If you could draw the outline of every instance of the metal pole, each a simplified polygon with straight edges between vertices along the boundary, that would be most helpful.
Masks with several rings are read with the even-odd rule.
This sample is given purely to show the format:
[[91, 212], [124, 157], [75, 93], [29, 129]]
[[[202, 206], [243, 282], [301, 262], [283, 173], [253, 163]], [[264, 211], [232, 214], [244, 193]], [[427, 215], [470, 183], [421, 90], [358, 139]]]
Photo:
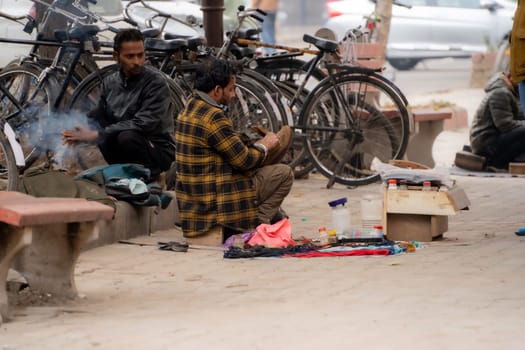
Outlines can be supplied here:
[[208, 46], [213, 47], [220, 47], [223, 43], [223, 20], [224, 4], [224, 0], [202, 0], [201, 9], [203, 13], [203, 21], [206, 41]]

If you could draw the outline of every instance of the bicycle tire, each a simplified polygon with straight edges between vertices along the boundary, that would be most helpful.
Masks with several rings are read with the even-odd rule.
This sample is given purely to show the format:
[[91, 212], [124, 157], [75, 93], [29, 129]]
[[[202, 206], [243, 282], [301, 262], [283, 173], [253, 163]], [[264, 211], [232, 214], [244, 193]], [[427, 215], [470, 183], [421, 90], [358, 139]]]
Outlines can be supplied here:
[[292, 125], [293, 121], [293, 116], [286, 100], [281, 90], [272, 80], [256, 71], [248, 69], [244, 69], [240, 74], [252, 79], [257, 83], [261, 85], [265, 92], [265, 97], [271, 105], [270, 106], [277, 117], [277, 119], [280, 123], [279, 127], [282, 127], [284, 125]]
[[[41, 159], [44, 150], [58, 148], [61, 142], [54, 142], [50, 145], [43, 142], [44, 130], [56, 128], [55, 123], [50, 119], [53, 115], [51, 106], [49, 102], [56, 94], [57, 83], [53, 76], [48, 75], [45, 82], [39, 82], [40, 71], [37, 67], [22, 64], [17, 66], [10, 66], [0, 71], [0, 110], [1, 118], [10, 124], [15, 132], [18, 141], [22, 147], [26, 164], [20, 169], [21, 173], [36, 163], [38, 159], [48, 162], [48, 159]], [[48, 137], [46, 141], [52, 140]]]
[[[379, 178], [379, 174], [371, 170], [371, 162], [376, 157], [385, 162], [403, 157], [408, 144], [409, 134], [409, 116], [407, 106], [393, 89], [372, 74], [339, 74], [326, 78], [308, 95], [300, 116], [298, 130], [305, 134], [303, 141], [310, 158], [320, 172], [329, 179], [327, 188], [336, 183], [352, 186], [358, 186], [376, 182]], [[348, 111], [352, 114], [353, 120], [347, 116]], [[340, 98], [344, 98], [343, 104]], [[346, 116], [345, 120], [340, 118]]]
[[232, 120], [234, 128], [237, 132], [242, 133], [251, 134], [251, 125], [259, 125], [273, 132], [279, 131], [281, 118], [275, 102], [264, 86], [249, 76], [240, 74], [236, 76], [235, 93], [236, 97], [232, 102], [228, 115]]
[[14, 155], [13, 150], [9, 141], [3, 131], [3, 126], [0, 135], [0, 191], [18, 191], [19, 174]]
[[[314, 164], [309, 159], [307, 150], [303, 147], [302, 134], [297, 129], [294, 133], [292, 144], [289, 150], [283, 159], [293, 170], [294, 174], [294, 178], [298, 179], [305, 178], [314, 168]], [[293, 117], [293, 125], [297, 125], [300, 111], [309, 92], [305, 90], [301, 94], [291, 110]], [[297, 88], [288, 83], [284, 82], [276, 81], [276, 84], [281, 91], [284, 97], [289, 101], [293, 98], [297, 90]]]

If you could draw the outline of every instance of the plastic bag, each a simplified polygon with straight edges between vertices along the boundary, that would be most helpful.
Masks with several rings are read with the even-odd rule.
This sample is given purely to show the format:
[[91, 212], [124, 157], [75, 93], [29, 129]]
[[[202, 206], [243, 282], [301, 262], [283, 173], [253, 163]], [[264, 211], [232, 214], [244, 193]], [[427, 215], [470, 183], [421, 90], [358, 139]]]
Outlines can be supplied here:
[[296, 242], [292, 239], [291, 234], [291, 224], [287, 218], [286, 218], [279, 221], [272, 225], [268, 224], [262, 224], [257, 227], [255, 232], [251, 239], [247, 243], [252, 246], [259, 245], [263, 245], [267, 247], [279, 248], [291, 246], [295, 246]]

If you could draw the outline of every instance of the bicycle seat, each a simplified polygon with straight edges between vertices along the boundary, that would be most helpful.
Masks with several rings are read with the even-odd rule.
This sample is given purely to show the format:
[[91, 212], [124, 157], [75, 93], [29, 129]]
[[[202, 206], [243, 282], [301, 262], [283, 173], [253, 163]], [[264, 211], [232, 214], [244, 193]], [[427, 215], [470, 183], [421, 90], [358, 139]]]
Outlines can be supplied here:
[[194, 51], [200, 46], [205, 44], [205, 40], [203, 37], [197, 36], [183, 36], [175, 34], [169, 33], [165, 33], [165, 39], [183, 39], [187, 40], [188, 44], [188, 48], [193, 51]]
[[145, 28], [140, 30], [141, 32], [145, 38], [153, 38], [158, 37], [161, 33], [161, 31], [157, 28]]
[[178, 51], [187, 46], [188, 46], [187, 40], [183, 39], [175, 39], [167, 40], [152, 38], [146, 38], [144, 42], [145, 49], [147, 50], [164, 51], [169, 52]]
[[337, 51], [339, 47], [339, 43], [335, 41], [320, 38], [312, 35], [307, 34], [303, 34], [303, 41], [312, 44], [318, 48], [320, 50], [324, 52], [335, 52]]
[[257, 37], [260, 31], [259, 29], [251, 28], [243, 28], [239, 29], [237, 37], [239, 38], [246, 39], [257, 39]]
[[83, 41], [87, 40], [88, 38], [96, 35], [100, 30], [98, 26], [96, 25], [82, 25], [72, 29], [68, 32], [68, 36], [70, 40], [74, 40]]

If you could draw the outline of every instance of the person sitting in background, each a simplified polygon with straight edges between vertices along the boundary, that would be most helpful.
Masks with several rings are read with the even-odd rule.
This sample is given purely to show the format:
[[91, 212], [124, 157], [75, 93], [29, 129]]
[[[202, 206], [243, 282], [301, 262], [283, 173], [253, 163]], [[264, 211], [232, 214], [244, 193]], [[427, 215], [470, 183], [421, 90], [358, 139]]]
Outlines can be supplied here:
[[507, 169], [509, 162], [515, 161], [518, 157], [525, 154], [525, 121], [523, 117], [522, 107], [519, 100], [516, 84], [513, 82], [509, 73], [499, 73], [487, 83], [485, 90], [486, 94], [478, 108], [473, 120], [470, 131], [470, 143], [474, 154], [486, 157], [488, 166]]
[[144, 37], [138, 29], [127, 29], [119, 32], [115, 37], [113, 56], [119, 64], [119, 70], [105, 78], [102, 83], [100, 100], [96, 108], [87, 115], [97, 124], [97, 128], [93, 128], [83, 125], [78, 125], [72, 130], [64, 130], [62, 136], [65, 144], [74, 144], [80, 142], [96, 142], [107, 164], [130, 163], [140, 164], [151, 170], [151, 178], [155, 180], [159, 177], [160, 173], [169, 169], [174, 160], [175, 148], [173, 137], [174, 126], [170, 101], [168, 97], [170, 93], [166, 78], [161, 72], [154, 68], [145, 66], [145, 60]]

